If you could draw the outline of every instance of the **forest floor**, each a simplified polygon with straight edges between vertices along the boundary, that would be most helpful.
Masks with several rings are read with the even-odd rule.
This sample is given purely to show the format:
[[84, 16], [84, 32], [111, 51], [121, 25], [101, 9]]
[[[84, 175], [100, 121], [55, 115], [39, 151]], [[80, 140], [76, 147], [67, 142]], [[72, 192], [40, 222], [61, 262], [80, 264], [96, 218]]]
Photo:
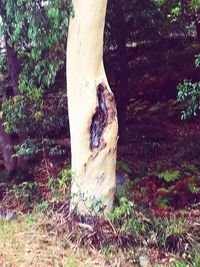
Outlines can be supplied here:
[[68, 214], [68, 202], [65, 197], [69, 194], [70, 170], [65, 167], [70, 165], [69, 140], [65, 139], [54, 140], [56, 144], [65, 144], [66, 153], [64, 157], [52, 157], [44, 154], [40, 156], [40, 161], [33, 164], [31, 181], [16, 185], [10, 184], [10, 190], [5, 193], [0, 204], [0, 210], [13, 210], [17, 212], [17, 219], [6, 221], [0, 219], [0, 266], [66, 266], [70, 267], [81, 266], [177, 266], [200, 266], [199, 250], [200, 246], [200, 128], [200, 116], [184, 122], [180, 120], [180, 112], [182, 108], [175, 100], [170, 100], [164, 103], [151, 104], [147, 101], [137, 100], [131, 100], [128, 110], [127, 119], [127, 135], [126, 144], [118, 148], [117, 174], [121, 190], [116, 199], [116, 207], [110, 219], [103, 221], [98, 219], [91, 222]]
[[19, 216], [17, 220], [10, 221], [9, 223], [3, 222], [0, 223], [0, 266], [24, 267], [31, 266], [44, 267], [51, 266], [82, 267], [105, 266], [103, 256], [97, 251], [89, 254], [87, 250], [76, 248], [72, 245], [66, 248], [60, 240], [52, 233], [50, 234], [48, 230], [48, 223], [47, 218], [38, 214], [33, 217], [23, 215]]

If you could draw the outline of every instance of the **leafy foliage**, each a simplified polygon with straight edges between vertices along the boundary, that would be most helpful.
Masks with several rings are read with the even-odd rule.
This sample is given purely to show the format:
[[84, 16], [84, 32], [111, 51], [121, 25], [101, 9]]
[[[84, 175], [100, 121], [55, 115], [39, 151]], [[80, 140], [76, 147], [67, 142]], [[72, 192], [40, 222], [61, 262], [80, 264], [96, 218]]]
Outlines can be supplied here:
[[[35, 1], [8, 1], [0, 1], [1, 8], [2, 24], [2, 33], [8, 32], [9, 36], [9, 45], [13, 47], [17, 56], [20, 66], [19, 90], [21, 95], [4, 101], [2, 108], [3, 113], [5, 117], [5, 125], [6, 131], [10, 133], [19, 132], [20, 125], [27, 125], [27, 129], [33, 130], [33, 126], [38, 129], [38, 123], [42, 123], [46, 130], [49, 126], [44, 124], [52, 124], [57, 121], [51, 117], [51, 122], [48, 115], [45, 117], [48, 109], [44, 110], [44, 104], [43, 99], [45, 99], [49, 88], [54, 84], [58, 72], [65, 67], [66, 36], [69, 17], [73, 12], [71, 1], [60, 0], [47, 2]], [[33, 119], [30, 124], [31, 116]], [[61, 90], [65, 84], [63, 83]]]
[[17, 200], [16, 201], [22, 205], [24, 209], [29, 208], [31, 203], [34, 201], [35, 201], [35, 197], [38, 196], [37, 191], [39, 187], [40, 184], [37, 182], [24, 182], [17, 185], [13, 185], [13, 187], [10, 192], [11, 195], [13, 195], [13, 198]]
[[35, 139], [37, 138], [33, 139], [28, 138], [25, 142], [20, 145], [19, 144], [16, 148], [16, 156], [18, 157], [22, 156], [28, 159], [32, 159], [34, 158], [42, 155], [42, 153], [46, 153], [49, 156], [61, 156], [66, 154], [66, 149], [60, 145], [55, 144], [53, 141], [47, 138]]
[[182, 112], [182, 119], [185, 119], [192, 116], [192, 115], [196, 115], [196, 113], [200, 108], [200, 84], [199, 82], [195, 83], [192, 82], [187, 80], [184, 80], [184, 83], [179, 85], [178, 88], [178, 100], [181, 101], [185, 101], [186, 103], [186, 110]]
[[171, 182], [174, 181], [179, 178], [180, 174], [180, 172], [178, 171], [171, 172], [168, 171], [164, 172], [158, 173], [158, 177], [163, 179], [167, 182]]
[[71, 181], [71, 169], [69, 168], [64, 168], [59, 172], [58, 177], [50, 177], [48, 181], [48, 186], [51, 190], [52, 196], [57, 200], [59, 200], [66, 197], [66, 194], [69, 188], [69, 185]]

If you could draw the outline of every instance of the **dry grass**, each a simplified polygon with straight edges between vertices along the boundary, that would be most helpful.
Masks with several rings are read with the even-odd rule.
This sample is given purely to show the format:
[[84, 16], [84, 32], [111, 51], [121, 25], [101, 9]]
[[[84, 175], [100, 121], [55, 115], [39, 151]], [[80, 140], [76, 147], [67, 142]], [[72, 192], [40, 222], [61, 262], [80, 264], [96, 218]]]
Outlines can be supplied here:
[[35, 221], [31, 221], [27, 220], [27, 217], [21, 216], [17, 221], [7, 222], [0, 222], [0, 266], [10, 266], [14, 267], [33, 266], [43, 267], [52, 266], [80, 267], [85, 266], [104, 266], [103, 258], [98, 256], [88, 257], [87, 252], [83, 251], [73, 251], [73, 248], [69, 248], [65, 249], [60, 241], [53, 236], [50, 236], [46, 228], [47, 224], [47, 220], [42, 216]]

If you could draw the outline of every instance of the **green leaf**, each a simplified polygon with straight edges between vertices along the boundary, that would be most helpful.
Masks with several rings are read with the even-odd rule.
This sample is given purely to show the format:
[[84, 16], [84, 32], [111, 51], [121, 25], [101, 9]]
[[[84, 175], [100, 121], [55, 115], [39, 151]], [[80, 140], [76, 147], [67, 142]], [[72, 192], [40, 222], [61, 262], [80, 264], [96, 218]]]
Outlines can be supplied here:
[[189, 211], [187, 210], [180, 210], [179, 213], [184, 216], [185, 215], [189, 215]]
[[192, 184], [188, 184], [188, 188], [190, 192], [194, 194], [197, 193], [198, 190], [196, 184], [194, 183], [190, 183]]
[[156, 201], [157, 205], [161, 208], [166, 208], [168, 206], [169, 202], [168, 198], [166, 197], [158, 196], [160, 197], [157, 197]]
[[174, 181], [179, 178], [180, 174], [181, 173], [177, 170], [178, 171], [170, 172], [168, 171], [159, 173], [157, 174], [159, 178], [163, 179], [167, 182], [171, 182]]

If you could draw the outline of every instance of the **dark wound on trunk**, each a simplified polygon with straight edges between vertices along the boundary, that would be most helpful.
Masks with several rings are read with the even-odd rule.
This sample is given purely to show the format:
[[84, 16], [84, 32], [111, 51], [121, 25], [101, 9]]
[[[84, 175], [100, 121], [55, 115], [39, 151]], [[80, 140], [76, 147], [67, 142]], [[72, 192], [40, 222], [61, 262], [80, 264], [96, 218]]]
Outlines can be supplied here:
[[98, 147], [99, 147], [101, 141], [101, 137], [102, 135], [107, 122], [107, 116], [108, 118], [107, 112], [106, 101], [104, 93], [105, 89], [103, 85], [104, 84], [99, 84], [97, 88], [98, 108], [97, 106], [96, 111], [94, 115], [93, 116], [91, 125], [90, 130], [90, 149], [93, 150]]

